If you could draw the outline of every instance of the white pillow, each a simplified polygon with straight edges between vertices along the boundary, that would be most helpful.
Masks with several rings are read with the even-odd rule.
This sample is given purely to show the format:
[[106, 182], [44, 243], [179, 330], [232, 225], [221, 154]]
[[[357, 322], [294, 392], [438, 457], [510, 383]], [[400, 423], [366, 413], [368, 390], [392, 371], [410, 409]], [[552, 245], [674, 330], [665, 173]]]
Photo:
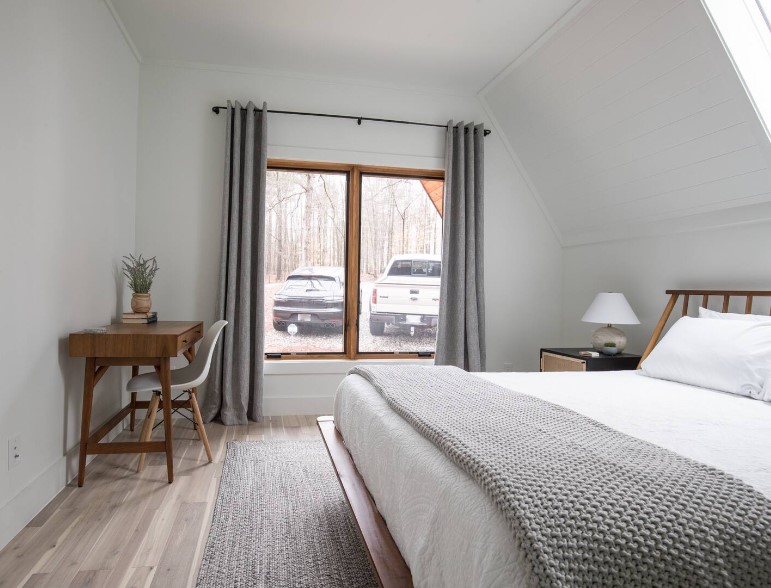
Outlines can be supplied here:
[[739, 320], [753, 322], [771, 322], [771, 316], [750, 314], [728, 313], [717, 312], [700, 306], [699, 309], [699, 318], [721, 319], [726, 320]]
[[754, 322], [734, 320], [704, 320], [685, 316], [679, 319], [656, 346], [641, 367], [643, 375], [683, 383], [763, 400], [771, 401], [771, 322]]

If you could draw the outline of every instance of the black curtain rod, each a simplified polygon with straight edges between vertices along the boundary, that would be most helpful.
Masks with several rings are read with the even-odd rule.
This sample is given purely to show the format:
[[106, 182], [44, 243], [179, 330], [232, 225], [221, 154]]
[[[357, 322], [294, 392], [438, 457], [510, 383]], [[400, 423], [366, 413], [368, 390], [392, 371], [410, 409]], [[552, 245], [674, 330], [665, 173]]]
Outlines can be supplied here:
[[[360, 116], [319, 113], [278, 110], [274, 110], [268, 109], [268, 113], [318, 117], [351, 120], [355, 120], [359, 126], [364, 121], [388, 123], [440, 128], [448, 129], [446, 124], [439, 124], [420, 122], [390, 119], [375, 118]], [[211, 108], [215, 114], [219, 114], [221, 110], [227, 110], [227, 106], [215, 106]], [[491, 133], [491, 130], [485, 128], [484, 133], [485, 138]], [[262, 109], [256, 109], [258, 112]]]

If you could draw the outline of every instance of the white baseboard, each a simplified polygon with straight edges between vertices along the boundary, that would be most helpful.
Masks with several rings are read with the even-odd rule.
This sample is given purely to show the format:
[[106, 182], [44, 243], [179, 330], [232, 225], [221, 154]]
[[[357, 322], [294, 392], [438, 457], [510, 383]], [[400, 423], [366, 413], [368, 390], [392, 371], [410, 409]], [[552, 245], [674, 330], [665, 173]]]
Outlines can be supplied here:
[[[0, 507], [0, 549], [4, 548], [49, 502], [55, 498], [58, 494], [77, 474], [77, 465], [79, 453], [79, 446], [75, 446], [63, 456], [56, 460], [45, 469], [25, 487], [13, 497]], [[122, 427], [117, 427], [105, 437], [104, 441], [111, 441], [122, 431]], [[92, 455], [88, 457], [87, 463], [93, 460], [97, 455]], [[74, 472], [70, 476], [67, 472]]]
[[66, 470], [67, 456], [62, 456], [47, 468], [23, 489], [0, 508], [0, 549], [5, 547], [64, 487], [66, 483]]
[[295, 415], [323, 415], [332, 414], [334, 403], [334, 396], [323, 396], [301, 397], [275, 397], [263, 399], [263, 415], [268, 416]]

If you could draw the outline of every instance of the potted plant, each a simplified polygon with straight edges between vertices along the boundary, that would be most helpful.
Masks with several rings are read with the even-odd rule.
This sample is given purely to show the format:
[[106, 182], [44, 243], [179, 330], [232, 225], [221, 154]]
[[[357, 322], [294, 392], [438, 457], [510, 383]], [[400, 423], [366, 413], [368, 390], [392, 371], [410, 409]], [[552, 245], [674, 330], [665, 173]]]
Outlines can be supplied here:
[[150, 311], [152, 304], [150, 290], [155, 276], [158, 270], [157, 262], [155, 257], [145, 259], [141, 254], [137, 257], [130, 254], [123, 257], [123, 273], [128, 280], [128, 285], [133, 293], [131, 301], [131, 307], [133, 312], [138, 313], [146, 313]]
[[619, 350], [615, 342], [605, 342], [601, 350], [603, 354], [611, 356], [619, 353]]

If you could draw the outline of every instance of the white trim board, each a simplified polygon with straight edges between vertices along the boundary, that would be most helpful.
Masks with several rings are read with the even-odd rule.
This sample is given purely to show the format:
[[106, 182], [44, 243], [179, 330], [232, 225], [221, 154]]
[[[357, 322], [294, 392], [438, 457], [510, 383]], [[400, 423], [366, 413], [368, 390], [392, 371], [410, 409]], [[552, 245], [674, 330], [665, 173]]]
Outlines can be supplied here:
[[263, 399], [263, 412], [264, 416], [305, 415], [327, 415], [333, 413], [334, 401], [334, 396], [296, 396], [292, 397], [272, 397]]
[[123, 37], [135, 58], [138, 64], [142, 64], [142, 58], [140, 53], [118, 13], [111, 0], [103, 0], [120, 31]]
[[511, 62], [480, 89], [477, 94], [479, 96], [484, 96], [494, 89], [511, 71], [526, 61], [544, 45], [562, 30], [565, 26], [581, 16], [582, 12], [598, 0], [577, 0], [575, 4], [569, 9], [530, 45]]
[[544, 216], [560, 246], [564, 246], [563, 236], [553, 219], [546, 205], [541, 196], [511, 144], [502, 129], [484, 96], [478, 95], [477, 99], [489, 119], [496, 134], [503, 144], [516, 169], [526, 183], [531, 196]]

